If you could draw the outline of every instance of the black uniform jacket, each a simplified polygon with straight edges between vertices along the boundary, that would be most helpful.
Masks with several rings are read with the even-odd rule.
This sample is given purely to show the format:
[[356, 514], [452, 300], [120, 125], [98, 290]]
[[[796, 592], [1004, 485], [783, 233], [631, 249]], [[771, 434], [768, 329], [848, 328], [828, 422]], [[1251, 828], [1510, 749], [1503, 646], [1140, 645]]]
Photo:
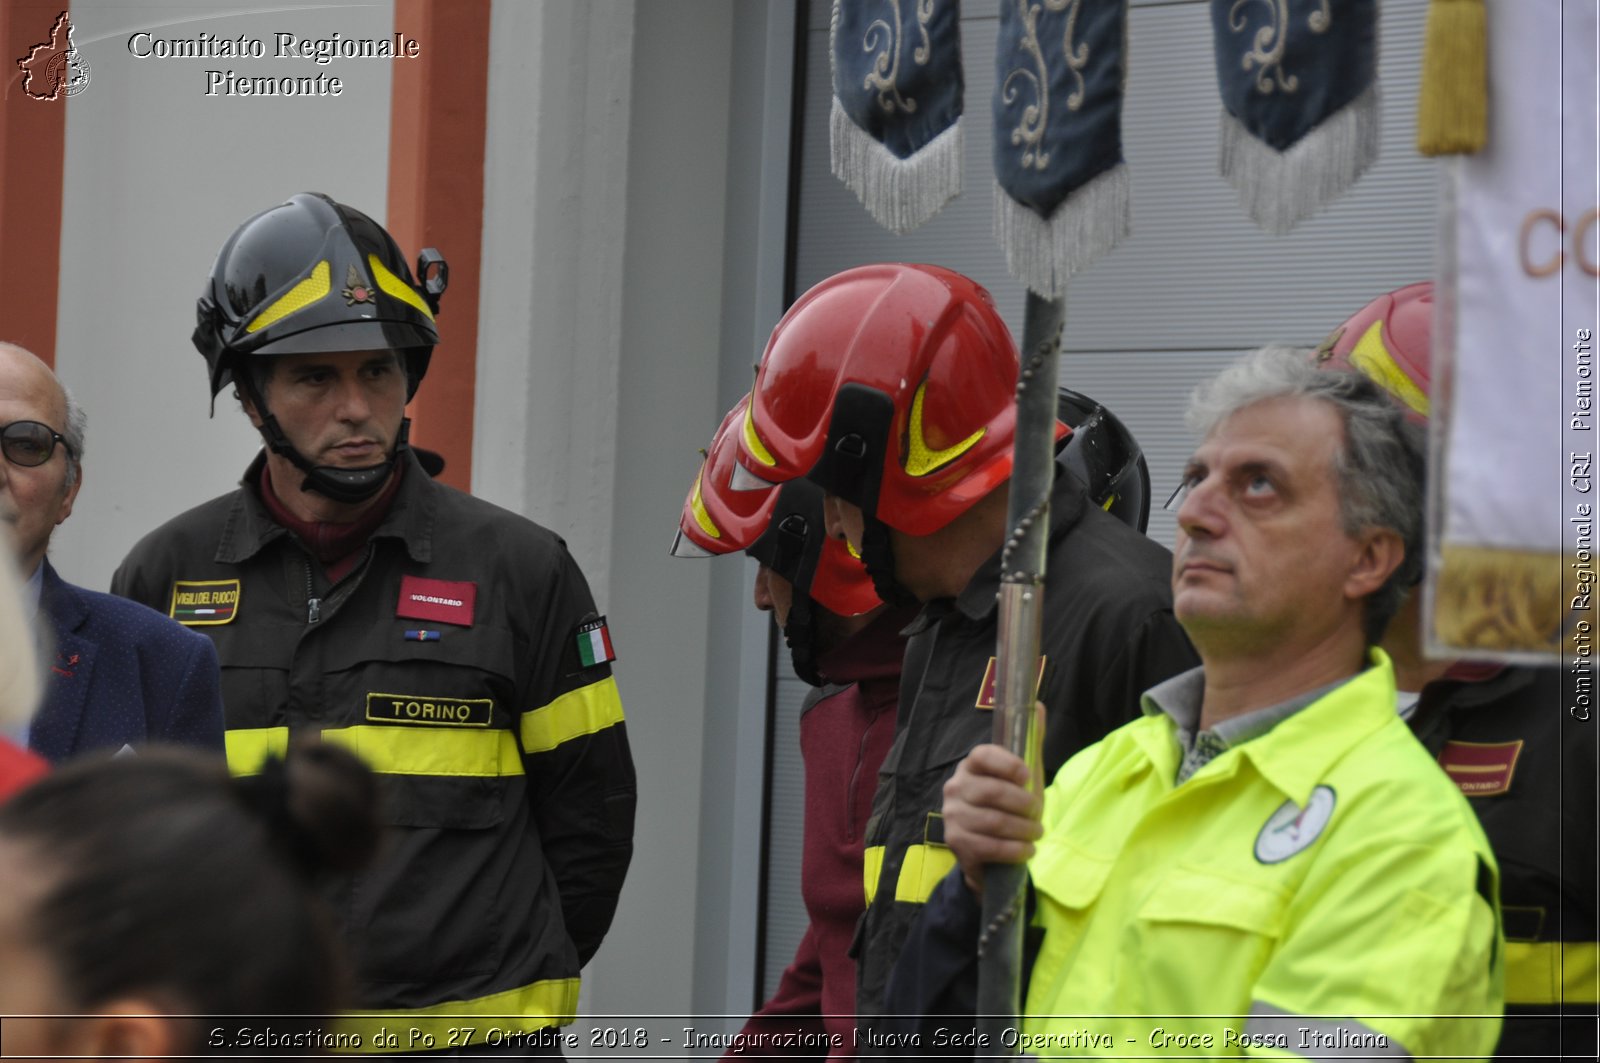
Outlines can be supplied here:
[[[896, 739], [882, 767], [866, 836], [866, 888], [870, 904], [858, 928], [855, 947], [859, 965], [858, 1014], [864, 1025], [881, 1012], [886, 983], [913, 919], [940, 879], [954, 866], [954, 856], [943, 843], [942, 785], [969, 750], [991, 740], [1000, 556], [997, 552], [956, 599], [931, 602], [912, 625], [901, 682]], [[1139, 714], [1139, 696], [1145, 689], [1199, 662], [1171, 611], [1171, 552], [1088, 502], [1084, 486], [1072, 473], [1058, 467], [1052, 495], [1041, 645], [1045, 660], [1040, 696], [1047, 709], [1043, 762], [1049, 778], [1068, 757]]]
[[1502, 915], [1506, 940], [1506, 1018], [1496, 1056], [1502, 1059], [1595, 1058], [1600, 975], [1597, 969], [1597, 758], [1596, 721], [1575, 716], [1574, 711], [1594, 713], [1571, 672], [1555, 667], [1511, 667], [1478, 682], [1445, 678], [1426, 685], [1410, 725], [1470, 800], [1499, 863]]
[[142, 539], [112, 580], [115, 592], [159, 609], [213, 638], [220, 657], [230, 768], [246, 775], [293, 736], [314, 735], [352, 747], [378, 774], [389, 833], [377, 865], [330, 895], [356, 963], [359, 1008], [413, 1015], [422, 1008], [450, 1014], [452, 1027], [469, 1027], [472, 1014], [524, 1016], [493, 1023], [502, 1030], [531, 1030], [572, 1020], [580, 968], [595, 953], [611, 921], [632, 851], [635, 779], [603, 627], [596, 629], [591, 591], [560, 537], [517, 515], [431, 480], [410, 454], [395, 499], [352, 572], [332, 586], [296, 536], [272, 519], [258, 495], [260, 457], [239, 490], [191, 509]]

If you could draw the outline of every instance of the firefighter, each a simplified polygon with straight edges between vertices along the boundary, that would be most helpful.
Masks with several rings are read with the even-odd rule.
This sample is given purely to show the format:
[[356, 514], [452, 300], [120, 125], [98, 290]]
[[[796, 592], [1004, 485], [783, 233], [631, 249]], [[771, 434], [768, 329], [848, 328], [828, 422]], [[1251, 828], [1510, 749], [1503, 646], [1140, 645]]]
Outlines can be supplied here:
[[673, 552], [677, 556], [707, 556], [742, 551], [759, 562], [754, 599], [758, 608], [771, 612], [785, 636], [795, 673], [811, 686], [800, 711], [799, 734], [805, 776], [801, 892], [808, 920], [805, 933], [773, 993], [740, 1030], [736, 1057], [821, 1054], [813, 1048], [784, 1048], [784, 1044], [830, 1044], [829, 1055], [853, 1057], [856, 971], [848, 949], [864, 904], [862, 887], [863, 837], [880, 767], [892, 740], [904, 639], [899, 630], [912, 618], [909, 609], [886, 607], [878, 598], [864, 569], [843, 543], [826, 537], [820, 489], [804, 480], [750, 490], [732, 489], [736, 448], [749, 398], [744, 398], [726, 415], [684, 504]]
[[[391, 1049], [547, 1050], [551, 1032], [575, 1018], [580, 970], [598, 950], [611, 921], [631, 854], [635, 782], [606, 626], [564, 541], [531, 521], [431, 480], [409, 446], [404, 407], [424, 378], [438, 335], [434, 320], [448, 278], [444, 261], [424, 250], [414, 277], [393, 237], [365, 214], [322, 195], [303, 193], [246, 221], [223, 245], [198, 304], [194, 342], [206, 361], [213, 396], [230, 383], [265, 443], [237, 489], [178, 516], [139, 541], [118, 569], [112, 588], [212, 637], [221, 662], [229, 766], [246, 776], [296, 735], [314, 735], [357, 751], [377, 775], [390, 833], [384, 856], [352, 886], [330, 896], [356, 963], [358, 1017], [346, 1018], [347, 1030], [372, 1037], [382, 1028], [419, 1031]], [[502, 1046], [483, 1044], [492, 1025]]]
[[[1420, 593], [1408, 595], [1382, 644], [1394, 662], [1402, 714], [1475, 810], [1500, 865], [1500, 890], [1506, 945], [1506, 1020], [1496, 1054], [1504, 1060], [1596, 1056], [1597, 955], [1596, 750], [1592, 730], [1564, 710], [1571, 702], [1572, 688], [1559, 667], [1498, 666], [1423, 656]], [[1414, 421], [1425, 422], [1430, 417], [1433, 285], [1424, 281], [1378, 297], [1333, 332], [1318, 350], [1318, 364], [1337, 369], [1356, 368], [1381, 385]]]
[[[830, 530], [857, 550], [884, 601], [922, 605], [908, 644], [903, 673], [914, 684], [903, 691], [895, 746], [881, 773], [866, 840], [868, 908], [857, 941], [859, 1019], [868, 1026], [881, 1011], [885, 984], [911, 921], [954, 859], [942, 836], [941, 787], [965, 753], [992, 733], [997, 612], [1015, 421], [1013, 393], [1020, 372], [1017, 348], [986, 291], [966, 277], [936, 266], [888, 264], [855, 268], [823, 281], [800, 298], [775, 328], [761, 363], [740, 440], [741, 477], [778, 482], [804, 475], [828, 493]], [[1050, 500], [1050, 535], [1043, 615], [1041, 697], [1049, 713], [1043, 755], [1047, 772], [1136, 713], [1139, 692], [1195, 663], [1193, 652], [1171, 613], [1168, 551], [1092, 503], [1078, 474], [1059, 468]]]

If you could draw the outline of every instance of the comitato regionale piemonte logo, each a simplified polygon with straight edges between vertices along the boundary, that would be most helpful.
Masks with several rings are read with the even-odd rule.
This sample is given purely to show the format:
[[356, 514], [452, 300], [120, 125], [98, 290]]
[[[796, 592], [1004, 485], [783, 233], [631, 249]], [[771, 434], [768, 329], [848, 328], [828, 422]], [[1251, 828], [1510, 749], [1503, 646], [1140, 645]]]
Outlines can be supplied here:
[[82, 92], [89, 84], [90, 74], [88, 65], [73, 42], [73, 30], [69, 13], [62, 11], [49, 31], [49, 39], [35, 45], [16, 62], [22, 73], [22, 87], [28, 98], [44, 101], [53, 101]]

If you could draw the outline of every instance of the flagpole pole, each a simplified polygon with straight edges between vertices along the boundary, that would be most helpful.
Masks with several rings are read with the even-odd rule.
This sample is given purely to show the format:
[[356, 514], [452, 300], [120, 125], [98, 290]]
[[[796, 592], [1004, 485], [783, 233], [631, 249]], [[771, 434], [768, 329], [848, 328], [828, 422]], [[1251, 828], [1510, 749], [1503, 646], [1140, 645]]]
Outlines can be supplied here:
[[[1058, 366], [1066, 296], [1048, 299], [1027, 291], [1022, 344], [1023, 362], [1017, 388], [1013, 467], [1008, 507], [1008, 536], [1002, 556], [998, 614], [996, 696], [993, 741], [1026, 759], [1038, 685], [1042, 610], [1049, 527], [1049, 500], [1053, 484]], [[1016, 1055], [1015, 1037], [1005, 1035], [1020, 1029], [1022, 948], [1027, 874], [1025, 866], [990, 864], [984, 870], [983, 925], [979, 946], [978, 1028], [986, 1054]]]

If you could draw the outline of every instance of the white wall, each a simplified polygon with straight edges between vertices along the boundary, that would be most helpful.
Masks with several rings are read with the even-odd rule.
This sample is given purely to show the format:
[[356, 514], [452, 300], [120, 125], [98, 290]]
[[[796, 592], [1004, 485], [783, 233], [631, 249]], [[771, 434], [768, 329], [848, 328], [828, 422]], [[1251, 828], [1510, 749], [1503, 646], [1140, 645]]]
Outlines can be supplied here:
[[475, 491], [556, 528], [588, 572], [620, 652], [617, 668], [639, 775], [640, 802], [634, 864], [612, 934], [585, 976], [584, 1011], [599, 1014], [688, 1013], [696, 979], [663, 976], [690, 967], [697, 943], [696, 904], [709, 601], [708, 569], [666, 556], [680, 505], [716, 413], [730, 5], [728, 0], [675, 0], [671, 4], [603, 0], [595, 3], [495, 4], [486, 162], [485, 255], [474, 467]]
[[[323, 67], [304, 59], [270, 59], [276, 31], [307, 37], [386, 37], [393, 27], [390, 1], [329, 5], [291, 0], [263, 13], [216, 14], [217, 4], [132, 0], [79, 0], [71, 6], [75, 43], [91, 68], [91, 85], [68, 101], [56, 369], [89, 414], [84, 485], [74, 514], [53, 538], [51, 558], [67, 579], [104, 590], [115, 567], [137, 538], [176, 513], [232, 487], [258, 447], [258, 437], [225, 391], [210, 421], [204, 361], [190, 343], [195, 305], [219, 247], [243, 219], [306, 189], [325, 192], [382, 219], [386, 206], [390, 63], [378, 59], [337, 60]], [[332, 74], [344, 81], [341, 96], [316, 98], [206, 97], [205, 69], [230, 69], [247, 76]], [[127, 39], [140, 30], [162, 37], [247, 36], [266, 40], [267, 59], [134, 58]]]

